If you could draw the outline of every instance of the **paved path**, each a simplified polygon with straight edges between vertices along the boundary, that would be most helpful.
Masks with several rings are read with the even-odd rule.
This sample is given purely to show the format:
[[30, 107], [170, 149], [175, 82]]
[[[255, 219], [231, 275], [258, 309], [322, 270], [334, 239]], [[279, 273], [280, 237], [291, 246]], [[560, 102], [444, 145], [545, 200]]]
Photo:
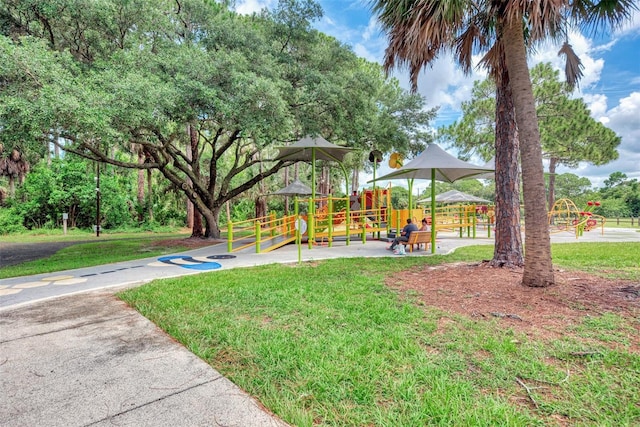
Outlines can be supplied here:
[[[145, 283], [151, 280], [225, 269], [285, 262], [294, 263], [299, 261], [297, 247], [290, 245], [267, 254], [256, 254], [248, 250], [229, 256], [224, 245], [216, 245], [166, 257], [154, 258], [33, 276], [0, 280], [0, 426], [66, 426], [282, 426], [286, 424], [268, 412], [257, 402], [142, 316], [113, 296], [116, 290]], [[370, 241], [365, 244], [355, 240], [348, 246], [338, 241], [333, 248], [326, 247], [302, 248], [302, 259], [306, 261], [342, 257], [367, 257], [396, 256], [385, 250], [386, 242]], [[439, 233], [437, 253], [446, 253], [460, 246], [493, 243], [489, 238], [461, 239], [451, 234]], [[610, 229], [603, 236], [592, 231], [578, 241], [640, 241], [640, 232]], [[552, 235], [553, 242], [576, 242], [575, 235]], [[406, 256], [424, 256], [429, 254], [419, 251]]]

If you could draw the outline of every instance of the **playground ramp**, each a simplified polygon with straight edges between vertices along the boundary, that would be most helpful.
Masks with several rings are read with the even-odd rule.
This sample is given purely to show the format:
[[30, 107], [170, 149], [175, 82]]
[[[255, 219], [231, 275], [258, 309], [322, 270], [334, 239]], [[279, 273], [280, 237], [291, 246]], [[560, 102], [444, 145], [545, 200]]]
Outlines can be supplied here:
[[233, 242], [231, 250], [228, 252], [238, 252], [247, 249], [255, 253], [269, 252], [291, 243], [295, 242], [295, 233], [291, 235], [282, 234], [263, 238], [258, 242], [255, 236], [239, 239]]
[[268, 252], [294, 242], [296, 238], [296, 230], [299, 225], [304, 240], [311, 239], [319, 245], [326, 241], [329, 246], [337, 238], [360, 239], [364, 242], [368, 233], [377, 233], [379, 239], [382, 232], [387, 232], [387, 224], [382, 220], [386, 217], [384, 208], [373, 210], [372, 209], [350, 212], [348, 219], [345, 210], [332, 213], [321, 211], [314, 216], [302, 216], [290, 215], [278, 218], [273, 214], [263, 217], [234, 223], [228, 222], [226, 231], [228, 252], [235, 252], [251, 248], [257, 253]]

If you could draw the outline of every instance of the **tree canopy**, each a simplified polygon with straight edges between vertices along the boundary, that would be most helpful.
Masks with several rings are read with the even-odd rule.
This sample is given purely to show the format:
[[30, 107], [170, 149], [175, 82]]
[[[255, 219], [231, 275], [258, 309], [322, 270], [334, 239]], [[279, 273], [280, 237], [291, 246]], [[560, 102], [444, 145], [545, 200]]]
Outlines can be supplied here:
[[310, 28], [310, 23], [323, 12], [312, 0], [282, 0], [274, 11], [244, 17], [228, 10], [224, 4], [208, 0], [161, 1], [149, 0], [106, 0], [100, 3], [80, 0], [32, 1], [9, 0], [0, 5], [0, 64], [0, 83], [4, 87], [0, 95], [0, 140], [6, 146], [43, 156], [50, 143], [59, 144], [63, 149], [89, 159], [121, 167], [157, 171], [192, 202], [205, 219], [207, 237], [219, 237], [218, 216], [223, 206], [291, 163], [268, 161], [277, 155], [273, 147], [285, 145], [306, 135], [321, 135], [335, 143], [365, 150], [374, 148], [386, 151], [419, 151], [426, 138], [424, 130], [435, 112], [423, 111], [424, 99], [400, 89], [397, 81], [387, 79], [380, 66], [362, 60], [340, 42]]
[[[597, 165], [605, 164], [618, 158], [617, 148], [621, 142], [621, 138], [600, 122], [591, 117], [588, 107], [582, 99], [572, 97], [572, 89], [560, 80], [558, 71], [552, 69], [551, 64], [543, 63], [535, 66], [531, 72], [533, 88], [540, 129], [543, 157], [549, 161], [549, 206], [553, 204], [556, 167], [562, 165], [575, 168], [579, 162], [587, 162]], [[494, 155], [493, 146], [495, 127], [495, 86], [490, 78], [481, 82], [473, 82], [472, 99], [462, 104], [463, 115], [460, 120], [449, 126], [440, 129], [440, 137], [448, 141], [466, 156], [478, 152], [486, 161]]]

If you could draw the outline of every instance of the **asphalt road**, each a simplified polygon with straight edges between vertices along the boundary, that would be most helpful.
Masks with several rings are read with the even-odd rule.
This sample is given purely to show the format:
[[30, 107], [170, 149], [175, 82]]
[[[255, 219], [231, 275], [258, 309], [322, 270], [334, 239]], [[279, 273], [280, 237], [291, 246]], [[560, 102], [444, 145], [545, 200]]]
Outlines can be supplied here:
[[53, 242], [31, 243], [22, 244], [22, 243], [0, 243], [0, 268], [48, 257], [53, 255], [60, 250], [67, 247], [88, 242], [72, 241], [68, 242]]

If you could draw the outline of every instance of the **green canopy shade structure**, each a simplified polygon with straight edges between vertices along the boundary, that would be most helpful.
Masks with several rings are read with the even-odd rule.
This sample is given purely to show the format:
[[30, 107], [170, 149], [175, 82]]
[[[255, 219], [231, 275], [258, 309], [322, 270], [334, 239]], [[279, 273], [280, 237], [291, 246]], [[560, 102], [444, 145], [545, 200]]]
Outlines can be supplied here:
[[[413, 179], [426, 179], [431, 180], [431, 202], [432, 224], [435, 227], [435, 206], [436, 202], [435, 187], [435, 181], [437, 180], [451, 183], [461, 179], [474, 178], [478, 176], [494, 170], [495, 168], [483, 166], [479, 166], [466, 162], [455, 157], [445, 151], [435, 144], [429, 144], [425, 150], [419, 155], [397, 170], [375, 180], [409, 179], [409, 194], [411, 198]], [[432, 233], [432, 241], [431, 243], [432, 253], [435, 253], [435, 241], [436, 233]], [[411, 207], [411, 199], [409, 202]]]

